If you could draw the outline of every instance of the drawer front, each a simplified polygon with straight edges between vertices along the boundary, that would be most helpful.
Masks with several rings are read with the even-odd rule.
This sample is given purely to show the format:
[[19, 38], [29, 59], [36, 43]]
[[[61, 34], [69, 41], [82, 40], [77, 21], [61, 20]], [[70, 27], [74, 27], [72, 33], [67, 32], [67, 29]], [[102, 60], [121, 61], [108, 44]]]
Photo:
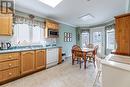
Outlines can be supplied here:
[[6, 80], [16, 77], [20, 75], [20, 69], [18, 68], [12, 68], [14, 69], [10, 69], [2, 71], [2, 79], [3, 81]]
[[19, 59], [20, 56], [19, 53], [9, 53], [5, 54], [0, 54], [0, 62], [6, 61], [10, 60]]
[[9, 69], [14, 67], [18, 67], [20, 63], [19, 64], [19, 60], [12, 60], [14, 61], [1, 62], [0, 65], [0, 70], [2, 70]]
[[0, 81], [2, 81], [2, 71], [0, 71]]

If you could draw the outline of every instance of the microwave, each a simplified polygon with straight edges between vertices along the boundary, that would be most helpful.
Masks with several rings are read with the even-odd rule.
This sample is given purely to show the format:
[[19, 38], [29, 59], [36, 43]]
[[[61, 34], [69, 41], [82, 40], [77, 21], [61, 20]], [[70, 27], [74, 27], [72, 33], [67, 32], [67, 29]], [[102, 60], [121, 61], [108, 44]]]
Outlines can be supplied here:
[[56, 29], [48, 29], [48, 37], [52, 38], [56, 38], [59, 37], [59, 31]]

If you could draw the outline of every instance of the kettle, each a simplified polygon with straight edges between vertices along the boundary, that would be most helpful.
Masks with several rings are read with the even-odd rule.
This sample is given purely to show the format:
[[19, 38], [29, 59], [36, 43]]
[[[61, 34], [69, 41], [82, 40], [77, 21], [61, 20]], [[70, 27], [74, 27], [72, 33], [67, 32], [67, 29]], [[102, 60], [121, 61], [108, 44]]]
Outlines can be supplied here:
[[9, 42], [1, 42], [1, 49], [7, 49], [11, 47], [11, 43]]

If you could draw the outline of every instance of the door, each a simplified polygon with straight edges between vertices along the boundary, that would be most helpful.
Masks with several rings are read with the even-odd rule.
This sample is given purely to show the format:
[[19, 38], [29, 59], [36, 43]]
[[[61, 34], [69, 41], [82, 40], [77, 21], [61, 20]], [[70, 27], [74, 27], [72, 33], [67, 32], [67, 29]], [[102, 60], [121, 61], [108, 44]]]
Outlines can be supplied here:
[[82, 36], [81, 34], [82, 38], [81, 36], [82, 40], [81, 38], [82, 42], [82, 48], [86, 48], [87, 47], [87, 43], [88, 45], [90, 41], [89, 38], [90, 40], [89, 36], [89, 32], [82, 32]]
[[6, 15], [0, 15], [0, 27], [1, 31], [0, 29], [0, 35], [8, 35], [6, 36], [11, 35], [12, 35], [12, 15], [8, 15], [10, 14]]
[[47, 67], [46, 66], [46, 51], [44, 50], [37, 50], [36, 53], [36, 69], [39, 69]]
[[59, 48], [59, 55], [58, 62], [59, 64], [62, 63], [62, 48]]
[[95, 45], [94, 46], [98, 45], [99, 46], [97, 56], [99, 57], [103, 57], [101, 58], [105, 57], [105, 49], [104, 51], [105, 47], [105, 32], [104, 27], [98, 27], [90, 30], [91, 34], [90, 40], [91, 38], [91, 43]]
[[35, 63], [34, 55], [34, 51], [28, 51], [26, 52], [21, 52], [21, 73], [24, 74], [34, 71], [34, 63], [35, 65], [34, 61]]

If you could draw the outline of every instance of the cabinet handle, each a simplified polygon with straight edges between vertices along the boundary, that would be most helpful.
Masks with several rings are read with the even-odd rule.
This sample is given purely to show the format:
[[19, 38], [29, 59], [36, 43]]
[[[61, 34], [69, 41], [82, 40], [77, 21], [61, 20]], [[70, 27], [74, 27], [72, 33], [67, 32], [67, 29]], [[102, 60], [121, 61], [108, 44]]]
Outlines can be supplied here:
[[13, 66], [11, 65], [13, 64], [9, 64], [9, 67]]
[[9, 56], [10, 59], [12, 56]]
[[9, 56], [9, 59], [12, 59], [12, 56]]
[[11, 74], [13, 73], [9, 73], [9, 76], [13, 75]]

